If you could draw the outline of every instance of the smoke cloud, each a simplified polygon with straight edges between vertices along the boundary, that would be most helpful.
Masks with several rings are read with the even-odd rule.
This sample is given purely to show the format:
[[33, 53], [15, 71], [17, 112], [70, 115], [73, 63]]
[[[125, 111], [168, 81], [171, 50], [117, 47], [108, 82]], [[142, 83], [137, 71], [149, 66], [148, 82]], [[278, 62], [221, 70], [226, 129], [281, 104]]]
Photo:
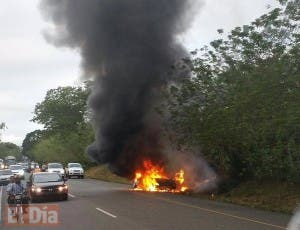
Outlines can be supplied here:
[[165, 159], [161, 150], [159, 119], [155, 115], [154, 108], [157, 101], [160, 88], [171, 80], [168, 73], [175, 62], [188, 55], [182, 45], [175, 39], [186, 30], [191, 20], [191, 6], [196, 2], [192, 0], [45, 0], [41, 1], [41, 10], [45, 17], [55, 25], [45, 33], [46, 40], [57, 46], [65, 46], [78, 50], [82, 58], [82, 67], [84, 76], [94, 79], [94, 89], [89, 101], [90, 106], [93, 112], [93, 118], [96, 140], [88, 149], [88, 153], [92, 158], [101, 163], [108, 163], [114, 172], [123, 176], [130, 176], [142, 159], [146, 157], [157, 163], [162, 163]]

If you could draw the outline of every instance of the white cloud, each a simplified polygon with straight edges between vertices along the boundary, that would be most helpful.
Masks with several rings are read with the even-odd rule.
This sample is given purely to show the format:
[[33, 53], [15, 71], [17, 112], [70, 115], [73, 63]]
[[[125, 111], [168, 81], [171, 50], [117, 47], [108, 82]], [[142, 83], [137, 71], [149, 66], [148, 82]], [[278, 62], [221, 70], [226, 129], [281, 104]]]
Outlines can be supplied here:
[[80, 59], [77, 53], [68, 49], [58, 49], [47, 43], [40, 32], [47, 26], [43, 20], [38, 9], [38, 0], [27, 1], [12, 0], [1, 3], [0, 14], [1, 19], [0, 24], [1, 29], [0, 46], [0, 121], [5, 122], [8, 128], [1, 138], [5, 141], [10, 141], [20, 145], [26, 133], [42, 127], [29, 121], [33, 116], [33, 112], [35, 104], [43, 99], [48, 89], [55, 88], [59, 86], [72, 85], [76, 84], [80, 75], [80, 69], [79, 65]]
[[24, 138], [23, 136], [16, 136], [12, 134], [8, 135], [2, 135], [1, 140], [1, 141], [6, 142], [11, 142], [16, 144], [20, 146], [21, 145]]
[[250, 22], [261, 15], [267, 12], [267, 6], [269, 5], [273, 6], [277, 5], [277, 0], [206, 0], [201, 8], [199, 8], [198, 13], [191, 27], [184, 36], [181, 36], [181, 41], [189, 50], [193, 50], [202, 46], [208, 43], [217, 37], [217, 29], [221, 28], [229, 31], [233, 29], [234, 27], [249, 23]]

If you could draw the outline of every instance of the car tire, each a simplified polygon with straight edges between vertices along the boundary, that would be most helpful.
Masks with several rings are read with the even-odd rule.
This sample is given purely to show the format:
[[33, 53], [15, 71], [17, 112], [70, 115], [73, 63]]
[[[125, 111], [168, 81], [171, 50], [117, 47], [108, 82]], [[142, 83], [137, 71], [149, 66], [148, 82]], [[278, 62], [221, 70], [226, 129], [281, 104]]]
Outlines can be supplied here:
[[68, 199], [68, 194], [64, 194], [66, 195], [63, 195], [62, 199], [63, 201], [67, 201]]

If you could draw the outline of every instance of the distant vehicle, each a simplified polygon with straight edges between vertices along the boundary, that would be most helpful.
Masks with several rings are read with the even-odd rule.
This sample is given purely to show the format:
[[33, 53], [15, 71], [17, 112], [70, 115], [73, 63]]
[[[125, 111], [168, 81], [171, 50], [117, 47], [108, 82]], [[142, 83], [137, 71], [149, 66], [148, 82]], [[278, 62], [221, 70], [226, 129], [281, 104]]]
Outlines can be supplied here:
[[31, 162], [31, 166], [30, 164], [31, 170], [37, 169], [35, 168], [39, 168], [39, 164], [35, 162]]
[[15, 165], [16, 163], [16, 158], [13, 156], [7, 156], [6, 158], [5, 156], [4, 163], [6, 166]]
[[29, 163], [25, 162], [21, 162], [23, 163], [20, 163], [20, 165], [23, 169], [24, 170], [28, 170], [29, 166]]
[[9, 182], [10, 181], [10, 177], [13, 176], [13, 172], [10, 170], [8, 169], [4, 169], [6, 170], [0, 170], [0, 185], [7, 185]]
[[47, 168], [47, 165], [43, 164], [42, 165], [41, 170], [42, 172], [46, 172]]
[[84, 177], [84, 170], [81, 164], [79, 163], [68, 163], [66, 170], [66, 174], [68, 178], [74, 177], [81, 178], [83, 179]]
[[20, 177], [24, 177], [24, 171], [22, 167], [23, 166], [17, 165], [10, 165], [9, 168], [13, 173], [15, 175], [19, 175]]
[[61, 176], [64, 177], [65, 175], [65, 171], [62, 164], [60, 163], [48, 163], [47, 168], [47, 172], [56, 173], [57, 173]]
[[57, 173], [41, 172], [37, 173], [33, 173], [28, 183], [26, 184], [28, 185], [29, 197], [30, 198], [32, 202], [34, 202], [41, 199], [50, 198], [59, 198], [62, 200], [67, 200], [68, 198], [68, 187], [65, 182], [65, 181], [62, 177], [62, 176]]
[[0, 169], [4, 169], [5, 167], [4, 160], [2, 159], [0, 159]]

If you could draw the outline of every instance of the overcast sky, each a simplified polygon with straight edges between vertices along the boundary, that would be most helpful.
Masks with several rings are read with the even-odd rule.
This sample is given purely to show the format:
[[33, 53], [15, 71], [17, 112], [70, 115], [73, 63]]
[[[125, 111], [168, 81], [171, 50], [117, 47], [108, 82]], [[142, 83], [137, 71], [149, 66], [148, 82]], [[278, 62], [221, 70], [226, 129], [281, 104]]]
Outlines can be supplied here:
[[[39, 0], [4, 0], [1, 2], [0, 15], [0, 26], [1, 30], [0, 39], [0, 122], [6, 122], [7, 129], [2, 134], [2, 141], [8, 141], [21, 145], [24, 138], [27, 133], [42, 127], [29, 121], [33, 116], [34, 107], [36, 103], [42, 101], [48, 89], [55, 88], [59, 86], [76, 85], [80, 84], [80, 67], [79, 69], [80, 58], [77, 53], [69, 49], [59, 49], [47, 44], [40, 32], [48, 26], [41, 16], [38, 8]], [[266, 7], [269, 5], [274, 6], [276, 0], [206, 0], [198, 11], [195, 19], [191, 27], [186, 34], [179, 39], [189, 50], [199, 48], [213, 39], [217, 36], [216, 30], [222, 28], [229, 30], [235, 27], [249, 22], [267, 11]]]

